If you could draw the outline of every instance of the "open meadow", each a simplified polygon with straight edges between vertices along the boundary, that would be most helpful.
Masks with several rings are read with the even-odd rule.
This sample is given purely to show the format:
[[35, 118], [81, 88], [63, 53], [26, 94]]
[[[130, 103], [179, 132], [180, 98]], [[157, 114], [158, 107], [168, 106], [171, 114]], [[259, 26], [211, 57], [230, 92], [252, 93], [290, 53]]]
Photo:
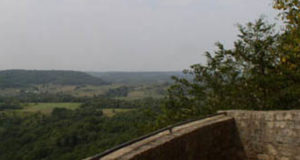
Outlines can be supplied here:
[[[51, 114], [54, 108], [63, 108], [71, 110], [74, 110], [80, 107], [81, 103], [25, 103], [21, 106], [23, 106], [23, 109], [19, 109], [14, 111], [10, 111], [8, 110], [5, 112], [14, 112], [26, 114], [27, 113], [41, 113], [47, 115]], [[103, 108], [102, 111], [105, 116], [110, 117], [111, 117], [117, 114], [118, 113], [122, 113], [127, 112], [132, 110], [134, 109], [118, 108]]]

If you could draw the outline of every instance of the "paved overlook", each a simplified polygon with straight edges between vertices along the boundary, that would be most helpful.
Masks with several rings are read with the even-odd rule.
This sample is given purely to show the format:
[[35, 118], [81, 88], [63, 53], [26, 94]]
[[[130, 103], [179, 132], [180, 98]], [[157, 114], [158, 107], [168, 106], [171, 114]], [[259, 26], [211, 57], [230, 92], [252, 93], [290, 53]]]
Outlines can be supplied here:
[[284, 111], [238, 111], [234, 110], [230, 111], [219, 112], [220, 114], [204, 119], [190, 122], [160, 131], [154, 134], [123, 146], [96, 156], [85, 159], [88, 160], [300, 160], [300, 110]]

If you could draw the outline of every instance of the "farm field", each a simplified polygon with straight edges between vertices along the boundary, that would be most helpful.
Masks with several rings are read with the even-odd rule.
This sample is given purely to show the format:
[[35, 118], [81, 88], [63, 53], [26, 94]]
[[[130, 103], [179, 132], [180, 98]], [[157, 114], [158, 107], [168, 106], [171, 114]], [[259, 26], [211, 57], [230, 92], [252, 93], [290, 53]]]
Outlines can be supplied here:
[[82, 103], [26, 103], [28, 104], [24, 104], [24, 108], [20, 110], [16, 110], [19, 112], [27, 112], [32, 113], [39, 112], [45, 114], [50, 114], [53, 110], [55, 108], [64, 108], [68, 109], [73, 110], [77, 109], [81, 104]]
[[[46, 94], [51, 95], [61, 94], [65, 95], [69, 95], [75, 97], [83, 97], [104, 96], [108, 96], [107, 93], [111, 90], [117, 90], [118, 88], [127, 87], [128, 89], [127, 94], [123, 96], [117, 95], [109, 95], [109, 97], [118, 99], [127, 100], [133, 100], [151, 97], [154, 98], [163, 98], [169, 85], [167, 84], [148, 84], [132, 86], [129, 86], [121, 84], [114, 84], [98, 86], [87, 85], [83, 86], [67, 85], [54, 85], [51, 84], [47, 85], [37, 85], [33, 87], [25, 88], [19, 89], [21, 88], [8, 88], [0, 90], [0, 96], [4, 96], [8, 97], [24, 95], [37, 95], [37, 96], [41, 94], [46, 95]], [[68, 104], [62, 104], [64, 107], [65, 105], [69, 106]], [[53, 105], [58, 105], [54, 103]], [[57, 103], [60, 104], [62, 103]]]
[[118, 113], [122, 113], [134, 110], [135, 109], [127, 109], [113, 108], [106, 108], [102, 110], [104, 115], [108, 117], [112, 117]]
[[[52, 112], [54, 108], [64, 108], [72, 110], [74, 110], [80, 107], [81, 103], [28, 103], [23, 105], [24, 109], [16, 110], [16, 112], [21, 113], [36, 113], [40, 112], [40, 113], [48, 115]], [[115, 114], [127, 112], [134, 109], [111, 108], [105, 108], [103, 109], [102, 110], [104, 115], [108, 117], [113, 117]], [[9, 112], [14, 112], [12, 111], [6, 111]]]

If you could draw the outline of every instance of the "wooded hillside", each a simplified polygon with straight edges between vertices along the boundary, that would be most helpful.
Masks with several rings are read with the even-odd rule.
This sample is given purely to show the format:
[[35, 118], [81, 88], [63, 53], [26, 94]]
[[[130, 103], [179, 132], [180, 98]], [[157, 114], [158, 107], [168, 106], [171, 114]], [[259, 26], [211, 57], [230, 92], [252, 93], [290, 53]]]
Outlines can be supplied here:
[[69, 85], [101, 85], [106, 84], [108, 83], [99, 78], [95, 77], [83, 72], [73, 71], [60, 71], [50, 70], [46, 71], [36, 70], [6, 70], [4, 71], [0, 71], [0, 88], [19, 87], [26, 87], [32, 85], [48, 84]]

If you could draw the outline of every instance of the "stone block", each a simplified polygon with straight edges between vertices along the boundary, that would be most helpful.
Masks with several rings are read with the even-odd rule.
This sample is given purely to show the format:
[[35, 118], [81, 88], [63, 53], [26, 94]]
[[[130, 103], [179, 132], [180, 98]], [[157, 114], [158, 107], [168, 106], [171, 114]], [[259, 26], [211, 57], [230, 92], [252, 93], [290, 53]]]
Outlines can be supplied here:
[[293, 119], [293, 117], [292, 113], [287, 112], [284, 116], [284, 120], [292, 121]]
[[274, 126], [277, 128], [282, 129], [286, 127], [287, 123], [284, 121], [276, 121], [275, 123], [274, 121]]
[[283, 113], [277, 113], [276, 115], [276, 119], [277, 121], [281, 121], [284, 120], [284, 116]]
[[273, 121], [269, 121], [271, 122], [267, 122], [266, 125], [268, 128], [273, 129], [274, 127], [275, 126]]
[[287, 157], [280, 157], [279, 160], [291, 160]]
[[265, 120], [269, 121], [273, 121], [275, 118], [273, 113], [271, 112], [268, 114], [264, 114], [265, 118]]
[[258, 154], [257, 156], [257, 160], [270, 160], [270, 157], [266, 154]]
[[272, 145], [271, 144], [267, 144], [266, 147], [267, 152], [266, 150], [266, 152], [271, 155], [276, 156], [278, 153], [277, 149]]

